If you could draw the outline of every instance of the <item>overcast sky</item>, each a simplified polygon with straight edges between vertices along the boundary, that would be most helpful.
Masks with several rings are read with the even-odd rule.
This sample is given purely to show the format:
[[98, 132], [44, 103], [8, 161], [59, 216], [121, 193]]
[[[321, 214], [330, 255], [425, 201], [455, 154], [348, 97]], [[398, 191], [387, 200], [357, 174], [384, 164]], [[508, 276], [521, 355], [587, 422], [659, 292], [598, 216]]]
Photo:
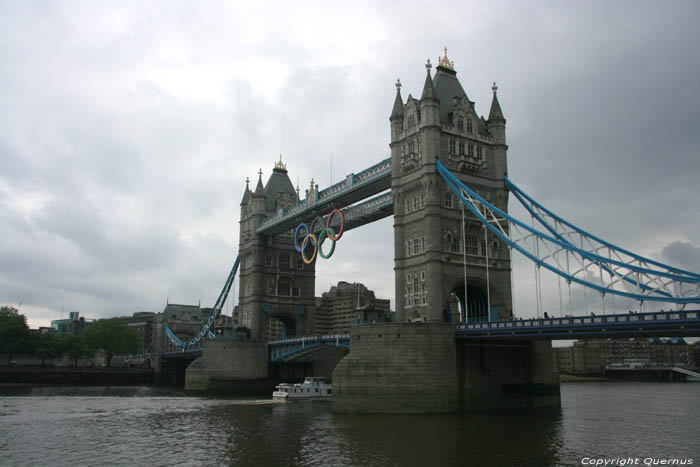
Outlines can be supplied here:
[[[304, 188], [313, 177], [322, 187], [332, 182], [389, 156], [389, 120], [398, 76], [404, 96], [420, 97], [428, 57], [434, 64], [446, 45], [462, 85], [480, 114], [488, 115], [492, 81], [498, 82], [500, 103], [507, 120], [509, 174], [527, 193], [569, 220], [614, 243], [677, 266], [700, 272], [700, 53], [700, 3], [695, 1], [545, 2], [156, 2], [40, 2], [0, 0], [0, 304], [19, 306], [34, 328], [76, 310], [89, 319], [163, 309], [167, 302], [213, 305], [237, 253], [239, 206], [247, 176], [255, 181], [261, 167], [266, 180], [281, 152], [293, 182]], [[338, 280], [361, 281], [394, 304], [392, 222], [389, 218], [343, 235], [332, 259], [317, 261], [317, 296]], [[521, 316], [535, 315], [533, 266], [515, 257], [515, 313]], [[560, 313], [555, 279], [544, 292], [545, 310]]]

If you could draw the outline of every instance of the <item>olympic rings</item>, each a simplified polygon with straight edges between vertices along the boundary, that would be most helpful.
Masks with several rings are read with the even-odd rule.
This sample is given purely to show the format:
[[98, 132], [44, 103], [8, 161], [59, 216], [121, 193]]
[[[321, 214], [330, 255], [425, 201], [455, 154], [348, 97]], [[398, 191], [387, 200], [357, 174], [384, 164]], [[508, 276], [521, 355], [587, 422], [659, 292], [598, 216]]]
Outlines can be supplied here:
[[344, 228], [344, 215], [339, 209], [335, 209], [331, 211], [326, 220], [326, 229], [330, 228], [331, 219], [336, 212], [340, 217], [340, 228], [337, 235], [335, 237], [329, 234], [330, 232], [327, 233], [329, 239], [335, 241], [339, 240], [343, 234]]
[[301, 222], [296, 228], [294, 234], [294, 238], [293, 243], [294, 241], [295, 250], [300, 253], [304, 252], [303, 251], [302, 249], [303, 248], [298, 245], [298, 234], [299, 230], [303, 227], [306, 231], [306, 236], [308, 236], [310, 232], [308, 227], [305, 223]]
[[[313, 263], [317, 255], [325, 259], [330, 258], [334, 253], [336, 241], [340, 239], [344, 230], [344, 214], [338, 209], [333, 209], [325, 220], [322, 216], [317, 216], [309, 226], [302, 222], [295, 228], [293, 239], [293, 243], [296, 251], [300, 253], [302, 259], [305, 264], [309, 264]], [[332, 218], [336, 213], [340, 216], [340, 228], [337, 234], [330, 225]], [[322, 248], [322, 244], [327, 238], [333, 243], [327, 255]], [[300, 230], [304, 230], [305, 234], [300, 247], [299, 242], [299, 234]], [[310, 258], [307, 258], [307, 254], [309, 242], [313, 248], [313, 252]]]
[[[333, 255], [336, 243], [336, 240], [332, 238], [335, 233], [331, 227], [326, 227], [320, 231], [318, 238], [319, 238], [318, 253], [321, 258], [328, 259]], [[323, 237], [323, 233], [326, 233], [331, 240], [332, 244], [331, 248], [328, 254], [324, 254], [322, 249], [322, 245], [325, 240], [325, 237]]]
[[[305, 238], [302, 244], [302, 248], [301, 255], [302, 259], [305, 264], [311, 264], [314, 260], [318, 251], [318, 244], [316, 236], [312, 232], [305, 237]], [[306, 255], [305, 257], [304, 251], [308, 242], [310, 238], [313, 238], [313, 242], [314, 248], [313, 253], [311, 258], [307, 260]]]
[[[316, 234], [317, 238], [319, 233], [326, 223], [324, 220], [322, 216], [317, 216], [310, 225], [310, 232]], [[321, 226], [317, 227], [317, 223], [319, 223], [320, 221], [320, 225]]]

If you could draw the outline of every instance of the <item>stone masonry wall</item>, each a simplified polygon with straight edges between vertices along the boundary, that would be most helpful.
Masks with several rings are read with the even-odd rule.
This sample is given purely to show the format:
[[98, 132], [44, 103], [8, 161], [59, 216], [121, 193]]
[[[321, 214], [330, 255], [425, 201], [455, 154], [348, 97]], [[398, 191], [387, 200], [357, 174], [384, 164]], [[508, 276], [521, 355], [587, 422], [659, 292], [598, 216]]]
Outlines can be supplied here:
[[435, 413], [457, 411], [459, 404], [454, 333], [454, 326], [447, 324], [417, 324], [394, 323], [388, 324], [363, 325], [354, 327], [350, 330], [351, 351], [336, 367], [333, 373], [333, 411], [343, 413]]
[[482, 341], [457, 341], [457, 360], [461, 375], [464, 410], [471, 411], [510, 408], [545, 407], [560, 407], [559, 375], [552, 363], [551, 341], [504, 341], [484, 340]]
[[262, 380], [268, 378], [268, 352], [267, 343], [252, 341], [234, 341], [204, 340], [203, 356], [194, 361], [187, 367], [185, 390], [204, 390], [217, 389], [217, 385], [222, 382]]

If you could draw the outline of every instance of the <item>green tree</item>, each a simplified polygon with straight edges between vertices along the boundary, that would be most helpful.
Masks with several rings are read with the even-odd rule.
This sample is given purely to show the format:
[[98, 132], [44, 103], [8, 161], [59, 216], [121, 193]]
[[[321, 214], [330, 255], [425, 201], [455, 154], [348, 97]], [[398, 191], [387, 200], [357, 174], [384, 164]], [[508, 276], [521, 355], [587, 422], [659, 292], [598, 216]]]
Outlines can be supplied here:
[[119, 318], [111, 318], [99, 320], [85, 329], [82, 333], [80, 337], [84, 339], [90, 349], [96, 351], [100, 349], [104, 350], [107, 362], [107, 366], [110, 367], [112, 358], [116, 355], [134, 353], [138, 351], [140, 346], [140, 340], [137, 332], [133, 329], [127, 326], [125, 321]]
[[93, 353], [87, 344], [85, 338], [82, 336], [68, 336], [61, 338], [58, 342], [58, 351], [60, 355], [68, 356], [73, 362], [73, 367], [78, 367], [78, 360], [83, 357], [87, 357]]
[[31, 352], [32, 348], [30, 333], [25, 316], [18, 313], [16, 308], [9, 306], [2, 306], [0, 309], [0, 353], [4, 353], [8, 355], [8, 366], [14, 354], [22, 352]]
[[45, 334], [33, 334], [32, 337], [34, 352], [41, 360], [42, 367], [45, 366], [45, 360], [55, 358], [60, 355], [59, 343], [57, 337], [52, 333], [47, 333]]

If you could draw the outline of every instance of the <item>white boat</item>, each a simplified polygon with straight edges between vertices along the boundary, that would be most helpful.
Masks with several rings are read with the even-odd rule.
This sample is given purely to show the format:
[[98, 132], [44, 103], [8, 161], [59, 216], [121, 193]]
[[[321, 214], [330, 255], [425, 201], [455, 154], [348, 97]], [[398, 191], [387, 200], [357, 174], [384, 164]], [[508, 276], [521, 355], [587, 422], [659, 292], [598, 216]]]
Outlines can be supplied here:
[[332, 385], [326, 381], [325, 377], [306, 377], [302, 383], [292, 384], [282, 383], [278, 385], [273, 393], [272, 397], [278, 399], [283, 399], [287, 400], [292, 399], [331, 398], [332, 394]]

